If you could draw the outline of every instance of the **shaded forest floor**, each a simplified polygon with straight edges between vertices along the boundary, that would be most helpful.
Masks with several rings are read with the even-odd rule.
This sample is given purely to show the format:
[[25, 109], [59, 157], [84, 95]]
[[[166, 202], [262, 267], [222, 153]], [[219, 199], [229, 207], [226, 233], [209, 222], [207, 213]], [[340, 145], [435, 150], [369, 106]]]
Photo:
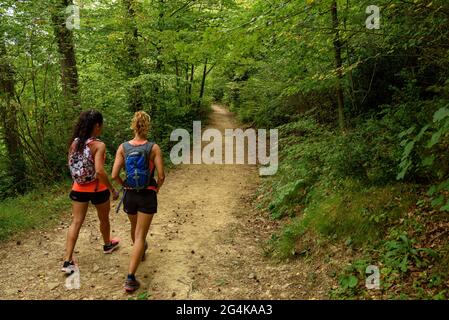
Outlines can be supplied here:
[[[67, 229], [70, 222], [70, 213], [64, 214], [58, 226], [50, 229], [36, 230], [25, 235], [19, 234], [0, 246], [0, 299], [124, 299], [147, 296], [151, 299], [321, 299], [326, 298], [335, 281], [328, 274], [335, 264], [342, 264], [344, 259], [324, 263], [318, 259], [298, 259], [285, 263], [278, 263], [264, 255], [264, 245], [274, 231], [280, 228], [279, 223], [270, 219], [269, 214], [254, 210], [255, 192], [260, 180], [256, 166], [240, 165], [203, 165], [180, 165], [168, 173], [165, 184], [159, 195], [159, 209], [153, 221], [148, 238], [150, 246], [146, 261], [141, 264], [136, 274], [142, 285], [138, 292], [132, 295], [125, 294], [122, 288], [131, 252], [130, 226], [125, 213], [115, 214], [116, 201], [112, 206], [111, 221], [113, 235], [121, 239], [121, 247], [111, 255], [103, 255], [98, 219], [92, 207], [89, 211], [76, 247], [75, 257], [80, 269], [81, 288], [69, 290], [65, 287], [65, 277], [60, 271]], [[210, 118], [209, 126], [221, 130], [238, 127], [233, 115], [221, 106], [214, 105]]]

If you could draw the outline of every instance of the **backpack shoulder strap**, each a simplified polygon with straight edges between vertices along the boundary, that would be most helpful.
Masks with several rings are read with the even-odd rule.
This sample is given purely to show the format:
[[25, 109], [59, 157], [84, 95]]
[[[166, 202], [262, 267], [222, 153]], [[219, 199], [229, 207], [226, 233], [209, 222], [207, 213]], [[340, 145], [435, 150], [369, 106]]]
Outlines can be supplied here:
[[125, 152], [125, 157], [130, 153], [133, 151], [139, 150], [141, 152], [143, 151], [146, 158], [148, 159], [152, 148], [154, 144], [155, 143], [148, 142], [143, 145], [135, 146], [132, 145], [128, 142], [124, 142], [123, 144], [124, 154]]
[[90, 138], [86, 140], [85, 145], [86, 146], [87, 146], [91, 143], [96, 141], [101, 142], [101, 140], [97, 138]]
[[[90, 138], [85, 141], [83, 150], [81, 150], [81, 154], [86, 147], [88, 147], [89, 144], [94, 141], [102, 141], [96, 138]], [[80, 138], [78, 137], [74, 139], [73, 143], [75, 143], [75, 151], [77, 146], [80, 142]]]
[[155, 143], [153, 142], [148, 141], [145, 146], [145, 150], [148, 156], [149, 157], [151, 153], [151, 151]]
[[134, 147], [127, 141], [122, 144], [123, 145], [123, 149], [125, 154], [125, 158], [127, 156], [132, 149]]
[[149, 163], [152, 147], [153, 149], [154, 143], [149, 141], [145, 144], [145, 150], [146, 160], [146, 164], [147, 162], [149, 166]]

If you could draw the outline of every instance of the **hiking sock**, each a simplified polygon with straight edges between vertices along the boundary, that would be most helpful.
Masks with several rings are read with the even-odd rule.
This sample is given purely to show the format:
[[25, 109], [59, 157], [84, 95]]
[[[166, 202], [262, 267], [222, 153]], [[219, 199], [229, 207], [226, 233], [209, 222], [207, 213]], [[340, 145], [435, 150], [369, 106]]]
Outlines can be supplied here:
[[128, 280], [136, 281], [135, 275], [133, 274], [128, 274], [127, 279], [128, 277]]

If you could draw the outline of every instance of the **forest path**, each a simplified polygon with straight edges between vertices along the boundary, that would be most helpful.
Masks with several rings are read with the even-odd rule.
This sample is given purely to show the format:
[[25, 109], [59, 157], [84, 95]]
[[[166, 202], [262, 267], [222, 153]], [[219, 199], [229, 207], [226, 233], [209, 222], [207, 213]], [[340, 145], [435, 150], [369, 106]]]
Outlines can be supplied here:
[[[146, 261], [142, 262], [136, 274], [141, 283], [141, 288], [133, 295], [125, 294], [123, 287], [132, 246], [129, 233], [130, 225], [125, 213], [115, 214], [117, 201], [113, 203], [110, 216], [113, 235], [121, 239], [120, 248], [111, 255], [103, 255], [98, 221], [95, 210], [90, 208], [75, 248], [75, 257], [80, 269], [80, 288], [69, 290], [65, 287], [66, 278], [59, 270], [64, 249], [66, 233], [71, 216], [65, 214], [56, 228], [32, 232], [0, 245], [0, 299], [126, 299], [147, 293], [150, 299], [317, 299], [325, 297], [329, 284], [322, 265], [314, 265], [298, 260], [285, 264], [277, 264], [264, 256], [262, 246], [277, 226], [267, 215], [252, 209], [256, 188], [260, 181], [256, 165], [202, 165], [179, 165], [167, 174], [166, 181], [158, 196], [159, 207], [148, 236], [149, 248]], [[208, 127], [218, 129], [223, 133], [225, 128], [237, 128], [233, 115], [222, 106], [214, 105]]]

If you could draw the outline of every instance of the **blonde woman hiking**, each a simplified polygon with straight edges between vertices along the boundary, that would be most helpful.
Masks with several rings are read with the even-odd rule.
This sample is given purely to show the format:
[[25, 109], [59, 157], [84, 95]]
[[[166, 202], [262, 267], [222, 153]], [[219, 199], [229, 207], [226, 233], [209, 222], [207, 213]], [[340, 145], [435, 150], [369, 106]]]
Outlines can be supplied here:
[[[137, 270], [140, 262], [144, 260], [147, 247], [146, 239], [154, 214], [157, 213], [157, 195], [164, 182], [164, 167], [162, 153], [160, 148], [157, 144], [148, 141], [147, 136], [150, 129], [151, 120], [149, 115], [143, 111], [139, 111], [134, 114], [131, 126], [134, 132], [134, 138], [131, 140], [120, 145], [117, 151], [113, 168], [112, 177], [115, 181], [124, 187], [123, 205], [126, 212], [131, 223], [131, 237], [133, 242], [133, 246], [131, 258], [129, 265], [127, 278], [124, 285], [124, 289], [128, 292], [133, 292], [138, 289], [140, 285], [135, 276]], [[123, 180], [120, 176], [121, 168], [125, 169], [127, 179]], [[157, 181], [154, 177], [155, 170], [157, 170]]]

